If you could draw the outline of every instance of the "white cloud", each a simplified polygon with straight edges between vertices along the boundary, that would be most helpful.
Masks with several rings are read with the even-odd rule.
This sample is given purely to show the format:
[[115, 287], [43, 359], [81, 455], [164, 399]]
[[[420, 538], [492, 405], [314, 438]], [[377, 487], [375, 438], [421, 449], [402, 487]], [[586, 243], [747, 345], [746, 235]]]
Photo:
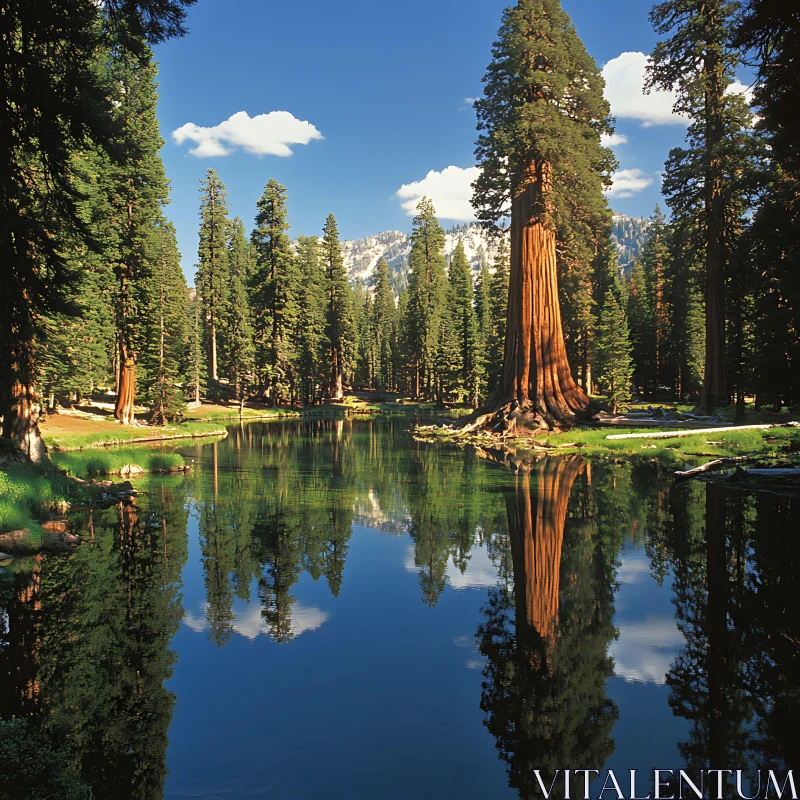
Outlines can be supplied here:
[[654, 182], [652, 177], [640, 169], [625, 169], [615, 172], [612, 177], [613, 183], [605, 192], [607, 197], [625, 198], [630, 197], [646, 188]]
[[611, 134], [601, 134], [601, 144], [605, 147], [611, 147], [611, 148], [628, 143], [628, 138], [622, 134], [615, 133]]
[[189, 152], [196, 157], [212, 157], [228, 155], [239, 147], [250, 153], [260, 156], [273, 155], [284, 157], [293, 155], [289, 145], [307, 144], [312, 140], [324, 138], [311, 122], [299, 120], [287, 111], [275, 111], [250, 118], [246, 111], [240, 111], [214, 127], [203, 127], [189, 122], [172, 132], [173, 139], [179, 145], [188, 140], [197, 143]]
[[601, 71], [606, 82], [605, 96], [611, 106], [612, 114], [619, 118], [627, 118], [640, 120], [645, 128], [654, 125], [675, 124], [686, 125], [688, 121], [686, 117], [676, 114], [672, 111], [676, 98], [675, 92], [653, 90], [648, 94], [643, 93], [646, 67], [649, 59], [643, 52], [626, 52], [608, 62]]
[[438, 217], [461, 222], [473, 221], [475, 217], [470, 200], [472, 193], [471, 185], [479, 175], [479, 167], [472, 167], [464, 169], [454, 166], [449, 166], [440, 172], [432, 170], [421, 180], [402, 185], [395, 195], [403, 201], [402, 206], [409, 216], [415, 216], [418, 202], [425, 196], [433, 202]]
[[614, 674], [631, 682], [649, 682], [663, 685], [672, 663], [684, 643], [684, 639], [675, 622], [673, 617], [650, 617], [641, 621], [619, 622], [619, 638], [610, 644], [609, 655], [615, 660]]
[[[270, 636], [269, 627], [262, 613], [261, 604], [236, 601], [233, 608], [232, 630], [251, 641], [262, 635]], [[294, 638], [305, 632], [316, 630], [329, 619], [329, 613], [314, 606], [308, 606], [294, 601], [291, 606], [291, 630]], [[182, 620], [185, 625], [195, 632], [199, 633], [207, 630], [209, 626], [207, 614], [209, 606], [206, 602], [196, 613], [186, 611]]]
[[753, 86], [748, 86], [737, 80], [734, 80], [725, 90], [725, 94], [739, 94], [744, 95], [744, 98], [749, 105], [753, 104]]

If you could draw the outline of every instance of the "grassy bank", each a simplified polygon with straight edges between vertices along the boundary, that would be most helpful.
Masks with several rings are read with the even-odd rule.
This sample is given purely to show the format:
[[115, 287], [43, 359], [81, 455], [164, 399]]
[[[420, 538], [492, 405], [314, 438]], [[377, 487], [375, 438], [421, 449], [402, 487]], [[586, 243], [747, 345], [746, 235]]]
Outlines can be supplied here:
[[654, 434], [661, 431], [651, 428], [635, 428], [605, 427], [601, 428], [577, 428], [568, 432], [539, 435], [532, 438], [519, 438], [502, 441], [485, 433], [459, 438], [454, 431], [442, 428], [424, 432], [426, 438], [487, 447], [506, 446], [521, 456], [539, 456], [544, 452], [555, 455], [576, 452], [589, 457], [649, 457], [671, 466], [682, 466], [687, 462], [699, 462], [705, 459], [746, 456], [757, 458], [780, 458], [800, 462], [800, 428], [776, 428], [768, 430], [745, 430], [720, 433], [701, 433], [666, 439], [651, 437], [631, 439], [608, 439], [609, 435], [628, 433]]
[[71, 504], [85, 500], [85, 492], [76, 482], [57, 470], [42, 470], [32, 467], [17, 465], [9, 465], [0, 470], [0, 534], [11, 531], [29, 529], [33, 538], [40, 539], [42, 532], [41, 523], [51, 517], [65, 512]]
[[65, 414], [46, 417], [40, 426], [41, 433], [49, 449], [66, 451], [110, 445], [128, 444], [140, 441], [160, 441], [173, 439], [201, 437], [225, 434], [224, 426], [210, 422], [189, 421], [163, 427], [139, 426], [124, 426], [112, 420], [87, 418]]
[[92, 448], [80, 451], [56, 452], [51, 453], [51, 459], [56, 466], [64, 470], [71, 476], [79, 478], [89, 478], [101, 475], [113, 475], [176, 470], [184, 466], [184, 458], [177, 453], [164, 453], [141, 444], [140, 446], [104, 448]]

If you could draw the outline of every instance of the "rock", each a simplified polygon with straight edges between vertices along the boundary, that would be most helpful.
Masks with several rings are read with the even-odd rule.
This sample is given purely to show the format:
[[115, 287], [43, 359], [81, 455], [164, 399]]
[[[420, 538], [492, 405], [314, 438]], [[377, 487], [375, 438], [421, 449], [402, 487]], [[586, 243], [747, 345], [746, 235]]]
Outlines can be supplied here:
[[10, 555], [2, 552], [0, 552], [0, 563], [8, 561], [13, 560], [13, 556]]
[[67, 523], [63, 520], [50, 520], [42, 524], [42, 529], [48, 533], [64, 533], [67, 529]]

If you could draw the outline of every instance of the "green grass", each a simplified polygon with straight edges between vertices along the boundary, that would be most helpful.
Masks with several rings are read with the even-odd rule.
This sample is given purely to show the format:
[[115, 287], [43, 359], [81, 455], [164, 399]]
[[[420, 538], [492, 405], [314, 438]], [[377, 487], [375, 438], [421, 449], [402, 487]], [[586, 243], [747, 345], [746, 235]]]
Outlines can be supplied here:
[[64, 474], [52, 470], [46, 471], [24, 466], [9, 466], [0, 471], [0, 533], [28, 528], [34, 536], [41, 536], [42, 531], [40, 523], [52, 515], [65, 511], [69, 505], [81, 496], [80, 488]]
[[127, 444], [133, 441], [145, 439], [158, 439], [187, 438], [214, 435], [225, 435], [224, 427], [211, 422], [195, 421], [189, 421], [164, 427], [151, 427], [147, 426], [137, 427], [117, 426], [113, 427], [109, 424], [99, 423], [97, 431], [79, 432], [60, 432], [56, 434], [49, 434], [46, 425], [43, 429], [43, 437], [48, 447], [63, 450], [74, 450], [111, 445]]
[[[544, 446], [553, 448], [553, 454], [577, 452], [587, 456], [622, 457], [649, 457], [666, 464], [682, 466], [685, 461], [698, 461], [724, 457], [750, 456], [758, 458], [782, 457], [800, 461], [800, 429], [780, 428], [765, 431], [749, 430], [697, 434], [666, 439], [661, 438], [607, 439], [609, 435], [629, 433], [657, 433], [657, 429], [615, 427], [579, 428], [568, 432], [537, 436], [533, 439], [518, 439], [507, 442], [518, 454], [533, 453]], [[472, 441], [477, 444], [496, 445], [498, 440], [479, 436], [459, 440], [450, 430], [438, 429], [432, 432], [435, 438], [456, 441]]]
[[124, 467], [132, 465], [146, 472], [175, 469], [184, 465], [184, 458], [177, 453], [165, 453], [143, 446], [119, 447], [66, 452], [52, 452], [51, 457], [54, 464], [68, 472], [72, 476], [80, 478], [88, 478], [98, 475], [107, 475], [120, 474]]

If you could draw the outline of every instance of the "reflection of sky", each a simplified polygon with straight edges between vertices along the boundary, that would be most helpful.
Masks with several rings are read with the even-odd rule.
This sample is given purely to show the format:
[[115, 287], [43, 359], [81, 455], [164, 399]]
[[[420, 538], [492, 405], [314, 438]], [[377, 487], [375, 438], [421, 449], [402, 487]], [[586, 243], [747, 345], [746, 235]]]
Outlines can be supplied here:
[[615, 623], [619, 631], [619, 638], [609, 648], [615, 663], [615, 675], [629, 681], [663, 684], [673, 661], [683, 644], [683, 638], [676, 625], [668, 582], [660, 588], [650, 574], [650, 563], [643, 547], [634, 548], [627, 541], [621, 552], [617, 577], [620, 587], [615, 600]]
[[[234, 631], [252, 641], [261, 634], [270, 635], [269, 627], [262, 614], [262, 606], [257, 601], [249, 603], [237, 600], [233, 605], [234, 620], [231, 626]], [[329, 613], [313, 606], [308, 606], [295, 602], [291, 608], [291, 627], [293, 636], [296, 637], [305, 632], [318, 629], [329, 617]], [[195, 632], [202, 632], [208, 630], [207, 609], [207, 604], [195, 613], [188, 611], [184, 614], [183, 623]], [[251, 593], [255, 597], [255, 590]]]
[[[470, 550], [466, 569], [463, 574], [453, 561], [452, 556], [448, 561], [446, 572], [447, 582], [453, 589], [476, 588], [487, 587], [496, 585], [498, 581], [498, 572], [491, 560], [485, 545], [479, 543]], [[404, 565], [408, 572], [418, 572], [421, 568], [415, 565], [415, 555], [414, 546], [410, 544], [406, 549]]]

